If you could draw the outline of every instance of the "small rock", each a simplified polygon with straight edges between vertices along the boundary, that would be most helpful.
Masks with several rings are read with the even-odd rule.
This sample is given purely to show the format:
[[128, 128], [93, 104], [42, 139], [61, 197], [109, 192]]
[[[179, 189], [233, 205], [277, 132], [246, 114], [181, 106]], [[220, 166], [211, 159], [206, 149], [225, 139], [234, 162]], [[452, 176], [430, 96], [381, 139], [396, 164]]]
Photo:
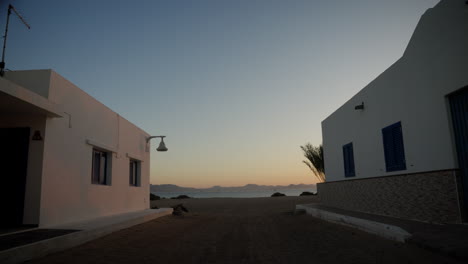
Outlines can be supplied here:
[[317, 193], [305, 191], [306, 192], [303, 192], [299, 195], [302, 196], [306, 196], [317, 195]]
[[178, 216], [184, 215], [183, 214], [183, 212], [189, 212], [187, 208], [182, 205], [184, 204], [179, 204], [172, 207], [173, 209], [173, 213], [171, 214]]
[[277, 192], [273, 194], [272, 193], [271, 197], [277, 197], [286, 196], [286, 195], [282, 193]]

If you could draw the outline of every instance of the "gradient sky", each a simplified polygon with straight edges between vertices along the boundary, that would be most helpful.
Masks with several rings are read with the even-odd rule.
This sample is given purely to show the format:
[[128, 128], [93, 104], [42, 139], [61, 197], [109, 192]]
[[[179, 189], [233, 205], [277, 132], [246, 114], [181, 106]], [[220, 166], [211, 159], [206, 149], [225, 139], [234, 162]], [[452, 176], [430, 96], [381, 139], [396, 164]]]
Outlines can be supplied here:
[[[28, 31], [16, 17], [11, 17], [5, 68], [13, 70], [36, 69], [53, 69], [76, 85], [152, 135], [165, 135], [169, 152], [163, 153], [153, 150], [158, 141], [153, 142], [150, 182], [154, 184], [170, 183], [189, 187], [236, 186], [252, 183], [271, 185], [280, 185], [317, 182], [312, 173], [302, 162], [303, 158], [300, 146], [308, 142], [317, 145], [321, 143], [321, 121], [393, 63], [401, 56], [421, 15], [429, 8], [437, 4], [438, 0], [323, 0], [225, 0], [107, 1], [11, 0], [13, 4], [32, 26]], [[0, 30], [4, 30], [7, 1], [0, 0]]]

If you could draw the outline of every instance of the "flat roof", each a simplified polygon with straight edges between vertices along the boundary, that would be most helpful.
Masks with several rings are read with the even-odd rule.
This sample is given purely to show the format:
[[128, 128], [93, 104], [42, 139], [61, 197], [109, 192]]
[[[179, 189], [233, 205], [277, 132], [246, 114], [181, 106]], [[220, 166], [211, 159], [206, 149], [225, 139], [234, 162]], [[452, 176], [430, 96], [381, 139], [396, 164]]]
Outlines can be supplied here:
[[63, 117], [63, 112], [58, 105], [48, 100], [48, 99], [33, 92], [10, 81], [0, 77], [0, 111], [6, 113], [10, 113], [43, 114], [49, 117]]

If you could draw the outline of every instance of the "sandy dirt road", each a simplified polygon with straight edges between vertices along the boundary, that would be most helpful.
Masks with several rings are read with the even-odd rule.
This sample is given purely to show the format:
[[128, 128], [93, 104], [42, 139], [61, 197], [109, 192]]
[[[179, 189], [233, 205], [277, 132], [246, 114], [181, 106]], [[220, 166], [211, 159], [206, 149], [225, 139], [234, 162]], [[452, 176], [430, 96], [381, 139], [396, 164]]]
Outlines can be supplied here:
[[160, 207], [167, 207], [182, 203], [191, 211], [183, 216], [167, 216], [117, 232], [74, 248], [38, 259], [27, 263], [194, 263], [457, 263], [456, 261], [419, 248], [413, 245], [403, 244], [387, 240], [350, 228], [325, 222], [306, 215], [293, 215], [294, 204], [315, 202], [316, 197], [275, 197], [273, 198], [223, 198], [207, 199], [163, 200], [152, 203]]

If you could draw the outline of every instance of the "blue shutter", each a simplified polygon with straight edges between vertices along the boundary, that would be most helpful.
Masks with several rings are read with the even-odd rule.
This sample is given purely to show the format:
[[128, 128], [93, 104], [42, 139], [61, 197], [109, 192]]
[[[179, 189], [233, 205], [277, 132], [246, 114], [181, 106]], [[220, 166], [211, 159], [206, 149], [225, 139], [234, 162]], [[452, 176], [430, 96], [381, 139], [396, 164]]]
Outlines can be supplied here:
[[351, 142], [349, 145], [349, 176], [355, 176], [355, 167], [354, 160], [353, 145]]
[[396, 123], [382, 129], [383, 142], [384, 148], [384, 152], [386, 167], [387, 172], [403, 170], [407, 169], [406, 168], [406, 163], [405, 159], [403, 137], [402, 132], [401, 122]]
[[393, 141], [393, 137], [391, 129], [385, 127], [382, 131], [383, 136], [384, 152], [385, 157], [386, 169], [387, 171], [394, 166], [395, 162], [394, 157]]
[[453, 131], [455, 138], [455, 146], [457, 154], [458, 162], [458, 166], [460, 170], [463, 193], [465, 205], [468, 205], [468, 89], [465, 88], [451, 95], [450, 94], [451, 118], [452, 116]]
[[344, 165], [345, 177], [351, 177], [355, 176], [355, 169], [354, 160], [353, 147], [352, 143], [350, 143], [343, 146], [343, 155]]
[[404, 149], [403, 139], [401, 123], [398, 123], [399, 125], [393, 129], [394, 148], [395, 148], [396, 170], [405, 170], [406, 168], [406, 163]]
[[344, 169], [344, 173], [345, 177], [348, 177], [349, 164], [348, 157], [348, 150], [346, 145], [345, 145], [341, 148], [343, 148], [343, 155]]

